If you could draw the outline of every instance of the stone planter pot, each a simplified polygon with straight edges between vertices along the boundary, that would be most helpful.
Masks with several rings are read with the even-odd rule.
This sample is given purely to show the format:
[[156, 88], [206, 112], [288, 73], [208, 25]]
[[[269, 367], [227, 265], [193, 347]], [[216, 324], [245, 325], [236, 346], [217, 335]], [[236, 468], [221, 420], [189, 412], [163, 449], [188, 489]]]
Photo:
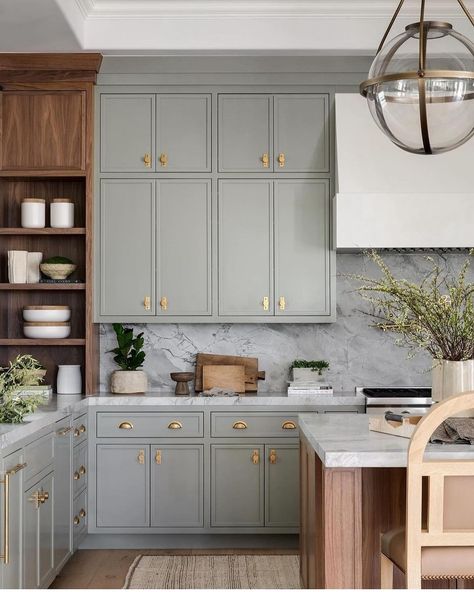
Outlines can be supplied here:
[[292, 380], [298, 382], [321, 382], [324, 380], [324, 376], [319, 374], [317, 371], [314, 371], [310, 368], [292, 368]]
[[145, 393], [148, 389], [148, 383], [147, 374], [143, 371], [129, 371], [119, 370], [112, 373], [110, 381], [110, 389], [113, 394], [130, 394]]
[[[470, 391], [474, 391], [474, 360], [461, 361], [435, 360], [432, 372], [432, 395], [433, 401], [438, 402], [452, 395]], [[471, 415], [470, 411], [467, 415]]]

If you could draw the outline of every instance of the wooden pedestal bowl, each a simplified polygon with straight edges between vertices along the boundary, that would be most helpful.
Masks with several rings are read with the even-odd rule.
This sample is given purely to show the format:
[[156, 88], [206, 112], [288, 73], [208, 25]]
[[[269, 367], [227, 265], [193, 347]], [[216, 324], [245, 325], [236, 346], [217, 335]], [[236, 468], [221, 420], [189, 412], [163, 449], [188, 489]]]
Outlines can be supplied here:
[[170, 374], [171, 379], [176, 382], [175, 395], [178, 396], [188, 396], [190, 393], [190, 391], [188, 383], [194, 379], [194, 372], [174, 372]]

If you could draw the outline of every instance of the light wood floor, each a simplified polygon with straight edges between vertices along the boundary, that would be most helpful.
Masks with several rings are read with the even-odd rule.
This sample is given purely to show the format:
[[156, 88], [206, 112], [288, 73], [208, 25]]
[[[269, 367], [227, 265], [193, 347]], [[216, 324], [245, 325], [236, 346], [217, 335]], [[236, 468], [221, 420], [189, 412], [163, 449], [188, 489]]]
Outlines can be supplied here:
[[222, 549], [212, 550], [208, 549], [176, 550], [138, 549], [127, 550], [80, 550], [76, 552], [53, 583], [51, 588], [62, 589], [108, 589], [112, 588], [119, 589], [123, 587], [126, 575], [135, 557], [142, 554], [151, 555], [190, 555], [203, 554], [207, 555], [228, 554], [265, 554], [276, 555], [297, 554], [298, 550], [270, 549]]

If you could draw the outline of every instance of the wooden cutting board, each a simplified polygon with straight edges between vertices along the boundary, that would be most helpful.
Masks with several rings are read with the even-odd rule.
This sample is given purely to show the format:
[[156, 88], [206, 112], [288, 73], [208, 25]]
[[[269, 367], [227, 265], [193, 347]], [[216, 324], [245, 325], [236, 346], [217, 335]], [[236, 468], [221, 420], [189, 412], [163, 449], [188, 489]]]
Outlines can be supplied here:
[[231, 365], [244, 366], [245, 370], [245, 392], [257, 392], [258, 388], [258, 380], [265, 380], [265, 372], [258, 372], [258, 358], [223, 355], [203, 353], [196, 354], [196, 363], [194, 388], [195, 392], [202, 392], [203, 388], [202, 373], [204, 365]]
[[245, 368], [241, 365], [203, 365], [203, 389], [208, 390], [214, 387], [231, 390], [237, 393], [245, 393]]

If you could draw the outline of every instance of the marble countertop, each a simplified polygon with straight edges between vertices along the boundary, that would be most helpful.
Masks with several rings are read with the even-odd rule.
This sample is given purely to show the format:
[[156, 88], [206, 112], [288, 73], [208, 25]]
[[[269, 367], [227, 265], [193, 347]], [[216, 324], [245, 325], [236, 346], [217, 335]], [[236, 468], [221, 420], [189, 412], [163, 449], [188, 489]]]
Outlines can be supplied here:
[[[298, 416], [300, 429], [323, 463], [327, 468], [348, 467], [406, 467], [409, 439], [375, 432], [369, 431], [369, 417], [365, 414], [317, 414], [303, 413]], [[430, 444], [427, 449], [426, 458], [439, 459], [446, 459], [450, 458], [474, 460], [474, 446], [468, 445], [448, 445]]]

